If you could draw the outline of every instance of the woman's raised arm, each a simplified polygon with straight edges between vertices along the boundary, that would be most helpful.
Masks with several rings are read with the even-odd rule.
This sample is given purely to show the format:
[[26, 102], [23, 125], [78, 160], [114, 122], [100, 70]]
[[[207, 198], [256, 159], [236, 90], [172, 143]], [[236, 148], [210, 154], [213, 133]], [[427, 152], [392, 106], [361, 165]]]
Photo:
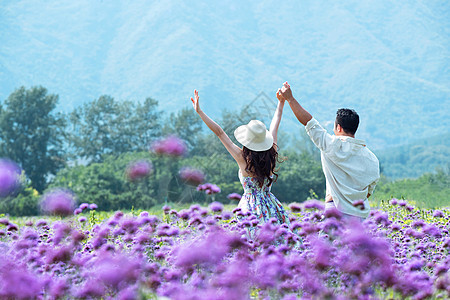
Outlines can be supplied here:
[[277, 135], [282, 116], [285, 100], [281, 95], [280, 90], [281, 89], [279, 89], [276, 94], [277, 95], [278, 103], [277, 108], [274, 114], [273, 118], [271, 122], [269, 131], [271, 132], [274, 140], [274, 143], [277, 144]]
[[200, 107], [199, 100], [198, 91], [194, 89], [194, 98], [190, 97], [192, 102], [195, 110], [201, 118], [203, 122], [207, 125], [210, 130], [216, 134], [227, 150], [229, 152], [239, 165], [245, 164], [242, 153], [242, 150], [235, 144], [231, 140], [222, 128], [202, 111]]

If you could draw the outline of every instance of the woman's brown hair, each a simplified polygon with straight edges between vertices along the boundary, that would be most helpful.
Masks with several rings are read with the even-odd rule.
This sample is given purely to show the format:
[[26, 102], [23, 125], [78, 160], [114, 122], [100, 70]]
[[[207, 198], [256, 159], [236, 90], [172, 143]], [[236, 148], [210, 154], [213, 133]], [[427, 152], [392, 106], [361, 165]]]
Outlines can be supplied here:
[[[265, 151], [255, 151], [251, 150], [244, 146], [243, 149], [243, 156], [246, 162], [246, 167], [245, 171], [250, 174], [259, 181], [258, 182], [261, 189], [264, 184], [265, 179], [268, 178], [268, 186], [277, 181], [278, 175], [275, 168], [277, 162], [280, 163], [283, 161], [278, 158], [277, 144], [273, 144], [272, 148]], [[273, 173], [274, 178], [270, 178]]]

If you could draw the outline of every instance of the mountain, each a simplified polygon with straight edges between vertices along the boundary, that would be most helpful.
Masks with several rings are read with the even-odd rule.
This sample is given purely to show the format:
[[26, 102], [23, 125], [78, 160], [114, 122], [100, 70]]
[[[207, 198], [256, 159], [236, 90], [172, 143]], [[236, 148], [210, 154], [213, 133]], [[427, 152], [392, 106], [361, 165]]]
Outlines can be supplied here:
[[[122, 100], [141, 101], [147, 97], [157, 98], [163, 110], [170, 112], [188, 105], [194, 88], [199, 89], [204, 111], [218, 117], [223, 109], [240, 109], [253, 101], [262, 91], [275, 101], [274, 93], [284, 80], [289, 81], [297, 98], [322, 123], [333, 121], [337, 107], [354, 107], [362, 117], [358, 137], [366, 139], [372, 149], [404, 144], [414, 139], [449, 132], [450, 88], [450, 3], [445, 1], [390, 1], [386, 0], [348, 1], [185, 1], [116, 1], [82, 0], [73, 1], [3, 0], [0, 4], [0, 100], [4, 99], [19, 86], [41, 85], [60, 96], [60, 111], [70, 111], [80, 104], [106, 94]], [[292, 131], [301, 128], [287, 108], [282, 130]]]
[[380, 151], [376, 151], [375, 153], [379, 159], [381, 166], [381, 170], [384, 175], [390, 179], [411, 178], [416, 178], [425, 173], [432, 173], [440, 170], [446, 174], [450, 174], [450, 133], [437, 136], [416, 140], [408, 144], [400, 146], [390, 147]]

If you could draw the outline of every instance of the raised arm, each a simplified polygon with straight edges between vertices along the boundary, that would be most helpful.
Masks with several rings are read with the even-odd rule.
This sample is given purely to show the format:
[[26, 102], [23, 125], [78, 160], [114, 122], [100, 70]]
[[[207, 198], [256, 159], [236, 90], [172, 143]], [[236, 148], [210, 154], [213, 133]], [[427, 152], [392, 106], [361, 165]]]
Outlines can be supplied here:
[[279, 101], [278, 102], [277, 108], [274, 114], [273, 118], [271, 122], [269, 131], [272, 133], [274, 143], [277, 144], [277, 135], [282, 116], [285, 101], [281, 94], [279, 89], [276, 94]]
[[293, 96], [291, 91], [290, 86], [287, 82], [285, 82], [280, 90], [281, 95], [289, 104], [296, 117], [299, 121], [301, 123], [306, 126], [307, 123], [312, 119], [312, 115], [303, 108], [297, 101]]
[[239, 165], [246, 165], [243, 158], [242, 151], [238, 146], [234, 144], [222, 128], [202, 111], [199, 104], [199, 100], [198, 91], [194, 90], [194, 98], [190, 97], [192, 102], [195, 110], [201, 118], [202, 120], [214, 134], [216, 134], [227, 150], [229, 152]]

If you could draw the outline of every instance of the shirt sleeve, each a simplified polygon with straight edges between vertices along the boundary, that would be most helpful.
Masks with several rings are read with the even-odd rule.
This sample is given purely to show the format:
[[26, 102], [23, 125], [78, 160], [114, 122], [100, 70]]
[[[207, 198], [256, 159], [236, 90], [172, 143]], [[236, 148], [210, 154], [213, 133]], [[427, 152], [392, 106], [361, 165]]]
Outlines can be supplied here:
[[327, 133], [327, 132], [319, 123], [316, 119], [312, 118], [306, 125], [305, 128], [307, 133], [310, 137], [314, 144], [322, 151], [327, 152], [329, 149], [332, 143], [333, 139], [331, 135]]

